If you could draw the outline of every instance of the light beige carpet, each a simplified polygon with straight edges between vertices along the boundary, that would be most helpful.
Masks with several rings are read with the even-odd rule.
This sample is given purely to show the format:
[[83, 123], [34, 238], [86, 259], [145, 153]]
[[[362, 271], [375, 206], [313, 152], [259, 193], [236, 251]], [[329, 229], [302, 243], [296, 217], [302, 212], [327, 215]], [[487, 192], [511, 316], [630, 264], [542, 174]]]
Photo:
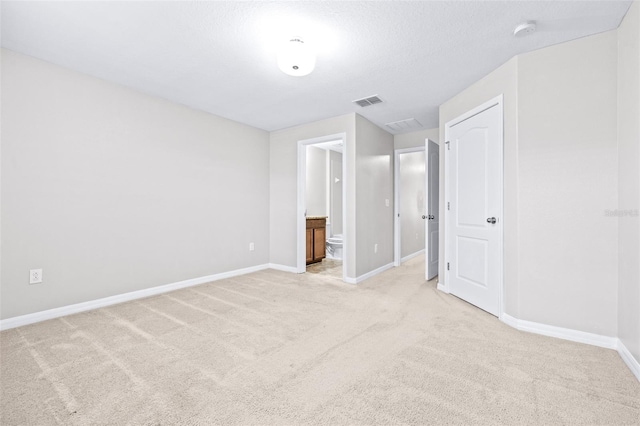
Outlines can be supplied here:
[[640, 424], [640, 385], [615, 351], [515, 331], [486, 313], [435, 289], [435, 283], [423, 281], [423, 258], [418, 258], [356, 286], [339, 283], [337, 279], [316, 274], [297, 275], [274, 271], [265, 271], [11, 330], [1, 332], [1, 425], [93, 424], [251, 424], [270, 425], [299, 424], [353, 425], [426, 424]]

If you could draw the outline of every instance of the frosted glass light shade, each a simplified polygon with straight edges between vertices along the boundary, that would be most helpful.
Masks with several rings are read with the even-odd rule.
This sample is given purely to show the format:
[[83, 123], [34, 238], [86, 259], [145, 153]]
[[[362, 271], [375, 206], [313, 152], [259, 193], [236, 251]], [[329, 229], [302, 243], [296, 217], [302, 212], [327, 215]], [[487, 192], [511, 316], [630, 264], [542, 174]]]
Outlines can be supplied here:
[[310, 46], [306, 45], [302, 39], [298, 38], [293, 38], [282, 45], [277, 57], [278, 66], [283, 73], [293, 76], [304, 76], [310, 74], [314, 69], [316, 60], [315, 55]]

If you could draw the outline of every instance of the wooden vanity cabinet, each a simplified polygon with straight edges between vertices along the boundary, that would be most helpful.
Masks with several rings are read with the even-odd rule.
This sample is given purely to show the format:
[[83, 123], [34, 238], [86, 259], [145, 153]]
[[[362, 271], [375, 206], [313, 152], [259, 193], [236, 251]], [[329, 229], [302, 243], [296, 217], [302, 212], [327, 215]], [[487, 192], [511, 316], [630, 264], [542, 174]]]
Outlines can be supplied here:
[[306, 223], [306, 263], [309, 264], [319, 262], [326, 257], [326, 218], [307, 218]]

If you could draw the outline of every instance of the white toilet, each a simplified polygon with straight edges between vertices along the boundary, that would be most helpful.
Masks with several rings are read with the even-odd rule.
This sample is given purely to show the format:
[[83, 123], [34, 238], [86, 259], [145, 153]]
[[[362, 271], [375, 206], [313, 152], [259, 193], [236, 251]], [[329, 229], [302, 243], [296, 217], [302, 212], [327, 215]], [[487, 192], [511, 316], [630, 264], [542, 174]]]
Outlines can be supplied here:
[[337, 259], [342, 260], [343, 242], [342, 235], [338, 234], [331, 237], [327, 239], [326, 244], [326, 252], [327, 258]]

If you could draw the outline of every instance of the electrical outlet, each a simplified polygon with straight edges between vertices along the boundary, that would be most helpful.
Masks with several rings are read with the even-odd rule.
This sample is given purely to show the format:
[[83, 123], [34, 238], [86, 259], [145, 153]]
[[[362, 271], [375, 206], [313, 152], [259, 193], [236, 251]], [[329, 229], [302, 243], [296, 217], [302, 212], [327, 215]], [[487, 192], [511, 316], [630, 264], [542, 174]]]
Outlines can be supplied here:
[[389, 199], [385, 199], [385, 206], [388, 207], [390, 206], [390, 202]]
[[255, 249], [254, 243], [252, 241], [249, 245], [249, 249], [250, 251], [254, 251]]
[[42, 280], [43, 274], [42, 269], [31, 269], [30, 272], [29, 284], [31, 284], [42, 283], [43, 279]]
[[378, 249], [378, 244], [374, 244], [374, 253], [377, 253]]

